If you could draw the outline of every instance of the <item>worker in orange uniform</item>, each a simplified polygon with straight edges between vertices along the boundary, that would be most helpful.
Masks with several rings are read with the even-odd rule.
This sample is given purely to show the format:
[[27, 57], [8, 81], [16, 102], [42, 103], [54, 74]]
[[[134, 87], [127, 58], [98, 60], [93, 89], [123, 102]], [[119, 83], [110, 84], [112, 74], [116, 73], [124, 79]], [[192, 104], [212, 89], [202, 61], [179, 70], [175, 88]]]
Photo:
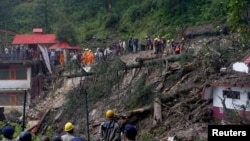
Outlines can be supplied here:
[[89, 63], [91, 63], [89, 64], [94, 63], [95, 59], [94, 61], [94, 54], [92, 50], [89, 50]]
[[90, 53], [91, 51], [89, 48], [86, 53], [86, 63], [89, 64], [90, 64], [91, 56], [90, 54], [92, 53]]
[[59, 55], [59, 61], [62, 66], [64, 62], [64, 55], [62, 51], [61, 51]]
[[82, 54], [81, 58], [82, 62], [83, 65], [87, 65], [87, 55], [88, 49], [86, 48]]

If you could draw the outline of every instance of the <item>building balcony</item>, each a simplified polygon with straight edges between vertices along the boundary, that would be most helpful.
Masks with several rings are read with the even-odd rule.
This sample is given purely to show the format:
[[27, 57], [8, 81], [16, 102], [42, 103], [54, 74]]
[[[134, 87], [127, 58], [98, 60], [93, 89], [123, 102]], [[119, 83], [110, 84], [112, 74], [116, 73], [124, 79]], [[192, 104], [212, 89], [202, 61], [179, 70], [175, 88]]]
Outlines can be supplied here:
[[11, 63], [26, 62], [31, 62], [35, 61], [40, 60], [40, 57], [38, 52], [29, 52], [23, 51], [23, 52], [7, 53], [0, 53], [0, 63]]

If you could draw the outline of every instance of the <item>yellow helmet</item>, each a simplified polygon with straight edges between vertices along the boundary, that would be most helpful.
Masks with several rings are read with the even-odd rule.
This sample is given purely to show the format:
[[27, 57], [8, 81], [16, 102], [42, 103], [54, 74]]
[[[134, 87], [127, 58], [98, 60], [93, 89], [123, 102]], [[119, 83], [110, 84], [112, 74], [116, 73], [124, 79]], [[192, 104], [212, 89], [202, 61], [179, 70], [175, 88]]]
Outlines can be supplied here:
[[64, 130], [67, 132], [73, 130], [74, 128], [73, 124], [71, 122], [67, 122], [64, 127]]
[[106, 119], [110, 119], [114, 118], [115, 115], [113, 111], [111, 110], [107, 110], [105, 115]]

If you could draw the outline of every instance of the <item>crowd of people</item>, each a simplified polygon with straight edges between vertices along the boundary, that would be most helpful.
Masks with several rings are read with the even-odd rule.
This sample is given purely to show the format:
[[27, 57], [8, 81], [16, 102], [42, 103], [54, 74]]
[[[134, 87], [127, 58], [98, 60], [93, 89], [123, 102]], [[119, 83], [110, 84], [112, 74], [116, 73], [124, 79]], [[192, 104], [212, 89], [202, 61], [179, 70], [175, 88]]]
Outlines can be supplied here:
[[[81, 51], [74, 51], [69, 53], [71, 59], [75, 59], [79, 61], [83, 65], [87, 65], [99, 60], [105, 59], [113, 55], [119, 56], [123, 53], [134, 53], [138, 51], [154, 50], [154, 53], [158, 55], [158, 57], [162, 57], [162, 54], [180, 54], [182, 49], [184, 45], [184, 37], [181, 43], [177, 43], [172, 40], [166, 40], [163, 38], [155, 38], [153, 39], [147, 36], [142, 42], [139, 49], [138, 41], [139, 42], [137, 38], [133, 38], [131, 37], [128, 41], [128, 46], [126, 46], [126, 42], [120, 40], [112, 46], [104, 49], [98, 47], [95, 52], [87, 48]], [[135, 126], [127, 122], [128, 120], [127, 118], [123, 118], [119, 121], [115, 119], [115, 114], [112, 110], [107, 110], [105, 115], [106, 120], [101, 123], [98, 133], [98, 141], [136, 141], [137, 130]], [[32, 135], [31, 131], [34, 127], [31, 128], [24, 131], [16, 138], [13, 137], [15, 130], [11, 125], [7, 125], [2, 128], [2, 133], [3, 137], [2, 141], [32, 141]], [[53, 136], [50, 140], [47, 136], [42, 136], [41, 141], [85, 141], [85, 139], [81, 137], [74, 136], [74, 126], [71, 122], [67, 122], [64, 127], [65, 134], [61, 136], [57, 135]], [[50, 60], [53, 65], [63, 65], [66, 59], [63, 51], [57, 52], [50, 50], [49, 55]], [[30, 51], [27, 49], [26, 55], [32, 55], [32, 50]], [[7, 54], [10, 52], [6, 48], [5, 53]], [[15, 51], [19, 52], [18, 50]]]
[[[100, 125], [98, 132], [98, 139], [95, 141], [135, 141], [136, 139], [137, 134], [137, 130], [136, 126], [128, 122], [129, 121], [127, 117], [124, 117], [124, 116], [119, 119], [118, 119], [113, 110], [107, 110], [105, 114], [105, 119]], [[14, 137], [15, 132], [15, 128], [12, 125], [8, 124], [3, 127], [2, 126], [1, 132], [4, 138], [0, 141], [32, 141], [33, 132], [32, 131], [38, 126], [36, 125], [35, 125], [24, 131], [20, 133], [18, 137]], [[87, 140], [83, 137], [77, 136], [74, 134], [74, 126], [72, 122], [67, 122], [64, 126], [64, 131], [66, 132], [61, 135], [60, 134], [56, 134], [50, 138], [47, 136], [43, 135], [40, 139], [42, 141], [85, 141]]]
[[[70, 60], [78, 60], [83, 66], [89, 64], [91, 64], [97, 62], [101, 60], [105, 60], [110, 57], [113, 56], [119, 56], [123, 54], [131, 53], [135, 53], [139, 51], [141, 51], [152, 50], [159, 58], [163, 56], [163, 54], [168, 55], [176, 55], [181, 54], [181, 53], [184, 49], [185, 38], [181, 38], [181, 42], [177, 42], [172, 39], [170, 40], [166, 40], [165, 38], [161, 37], [152, 38], [148, 36], [147, 36], [140, 42], [139, 43], [139, 39], [134, 37], [129, 38], [128, 41], [124, 41], [120, 40], [105, 48], [103, 47], [99, 47], [95, 49], [91, 49], [87, 48], [81, 50], [75, 51], [69, 51]], [[64, 64], [64, 60], [66, 59], [63, 52], [62, 51], [57, 53], [56, 54], [53, 50], [49, 52], [50, 59], [51, 57], [52, 64]]]
[[22, 45], [18, 45], [20, 46], [5, 47], [2, 53], [0, 53], [0, 58], [4, 60], [30, 60], [34, 57], [37, 57], [38, 56], [38, 52], [32, 48], [25, 47]]
[[149, 36], [145, 36], [140, 42], [139, 39], [135, 37], [130, 37], [127, 42], [119, 40], [117, 43], [114, 43], [113, 47], [115, 51], [114, 51], [116, 55], [120, 55], [122, 53], [127, 53], [125, 52], [131, 53], [135, 53], [139, 51], [153, 50], [155, 54], [157, 54], [159, 58], [160, 56], [161, 58], [162, 54], [180, 54], [184, 46], [185, 39], [184, 36], [181, 40], [181, 42], [177, 42], [173, 39], [169, 40], [171, 39], [166, 40], [164, 37], [159, 37], [153, 38]]

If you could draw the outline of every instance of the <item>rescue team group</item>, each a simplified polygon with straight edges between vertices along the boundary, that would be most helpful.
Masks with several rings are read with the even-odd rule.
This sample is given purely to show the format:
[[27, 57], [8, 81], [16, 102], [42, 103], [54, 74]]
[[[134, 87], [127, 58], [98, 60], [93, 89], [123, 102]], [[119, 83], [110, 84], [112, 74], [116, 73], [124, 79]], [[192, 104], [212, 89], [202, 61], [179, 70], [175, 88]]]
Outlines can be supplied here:
[[[116, 116], [113, 110], [107, 110], [105, 114], [105, 119], [101, 124], [99, 128], [97, 141], [136, 141], [137, 129], [133, 124], [128, 123], [128, 118], [124, 117], [121, 118], [121, 120], [116, 120]], [[3, 126], [1, 131], [4, 138], [0, 141], [32, 141], [32, 132], [31, 132], [36, 126], [36, 125], [20, 133], [19, 137], [14, 137], [15, 130], [14, 127], [8, 124], [8, 125]], [[76, 136], [74, 134], [74, 127], [73, 123], [69, 122], [67, 122], [64, 127], [65, 134], [61, 135], [58, 134], [54, 135], [50, 140], [50, 138], [46, 136], [42, 136], [40, 140], [43, 141], [88, 141], [82, 137]]]

